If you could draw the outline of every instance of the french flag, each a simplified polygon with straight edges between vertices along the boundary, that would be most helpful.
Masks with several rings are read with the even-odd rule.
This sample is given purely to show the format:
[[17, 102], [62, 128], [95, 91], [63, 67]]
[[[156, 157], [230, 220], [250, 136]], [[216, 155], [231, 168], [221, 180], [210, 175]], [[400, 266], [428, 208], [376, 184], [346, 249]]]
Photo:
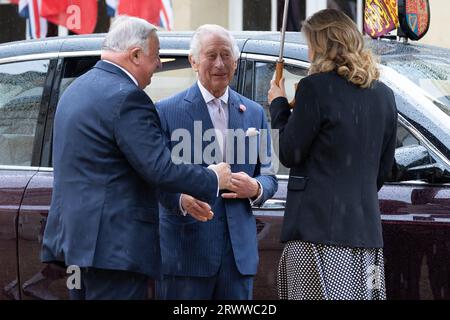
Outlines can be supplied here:
[[30, 38], [35, 39], [45, 38], [47, 34], [47, 21], [41, 17], [40, 13], [41, 9], [41, 0], [19, 0], [18, 5], [18, 9], [19, 15], [23, 17], [28, 19], [29, 30], [28, 30]]
[[171, 0], [162, 0], [162, 3], [160, 13], [160, 26], [164, 28], [168, 31], [174, 30], [173, 29], [173, 12]]

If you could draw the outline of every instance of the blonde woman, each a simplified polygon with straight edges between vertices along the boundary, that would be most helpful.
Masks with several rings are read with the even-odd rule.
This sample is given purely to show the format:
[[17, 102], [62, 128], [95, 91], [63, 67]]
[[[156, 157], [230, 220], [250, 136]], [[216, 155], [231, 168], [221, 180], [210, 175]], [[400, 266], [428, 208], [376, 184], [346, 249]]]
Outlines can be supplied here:
[[279, 129], [279, 154], [281, 162], [290, 169], [287, 202], [281, 239], [285, 246], [279, 265], [278, 276], [279, 295], [281, 299], [385, 299], [385, 293], [382, 231], [377, 193], [393, 167], [396, 138], [397, 113], [393, 92], [378, 80], [379, 74], [375, 59], [364, 46], [363, 38], [353, 21], [340, 11], [325, 8], [304, 21], [302, 30], [308, 44], [311, 63], [309, 75], [300, 81], [296, 94], [295, 107], [291, 113], [285, 94], [283, 79], [278, 87], [273, 80], [268, 95], [273, 129]]

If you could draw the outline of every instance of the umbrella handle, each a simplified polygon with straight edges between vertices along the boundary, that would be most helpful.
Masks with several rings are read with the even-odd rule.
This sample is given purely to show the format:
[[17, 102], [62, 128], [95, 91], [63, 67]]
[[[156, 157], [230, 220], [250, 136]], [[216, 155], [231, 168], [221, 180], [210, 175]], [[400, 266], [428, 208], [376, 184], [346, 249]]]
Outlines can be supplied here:
[[[279, 86], [280, 81], [283, 75], [284, 63], [284, 61], [277, 61], [276, 64], [275, 79], [275, 83]], [[295, 98], [289, 102], [289, 106], [290, 108], [294, 108], [295, 104]], [[298, 82], [295, 86], [295, 91], [297, 88]]]
[[284, 60], [280, 61], [277, 61], [276, 64], [275, 79], [275, 83], [279, 86], [280, 81], [283, 75], [284, 64]]

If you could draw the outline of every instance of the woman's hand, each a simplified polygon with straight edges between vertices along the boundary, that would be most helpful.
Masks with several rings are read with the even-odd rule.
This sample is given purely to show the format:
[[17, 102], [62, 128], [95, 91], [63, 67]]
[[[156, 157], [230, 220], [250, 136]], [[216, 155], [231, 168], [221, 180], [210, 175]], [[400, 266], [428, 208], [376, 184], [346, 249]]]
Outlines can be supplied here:
[[279, 84], [278, 86], [275, 82], [275, 80], [271, 80], [271, 84], [270, 88], [268, 92], [268, 99], [269, 105], [275, 98], [282, 97], [286, 97], [285, 86], [285, 79], [283, 76], [280, 80]]

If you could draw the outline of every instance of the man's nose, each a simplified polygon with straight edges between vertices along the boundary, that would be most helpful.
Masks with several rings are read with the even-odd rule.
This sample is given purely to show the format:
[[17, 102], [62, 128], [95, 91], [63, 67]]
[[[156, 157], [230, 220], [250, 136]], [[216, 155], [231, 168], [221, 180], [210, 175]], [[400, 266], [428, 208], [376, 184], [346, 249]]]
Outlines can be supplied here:
[[222, 67], [224, 65], [223, 60], [221, 57], [222, 56], [218, 56], [215, 61], [215, 66], [218, 67]]
[[161, 61], [161, 59], [159, 56], [158, 59], [157, 69], [162, 69], [163, 65]]

